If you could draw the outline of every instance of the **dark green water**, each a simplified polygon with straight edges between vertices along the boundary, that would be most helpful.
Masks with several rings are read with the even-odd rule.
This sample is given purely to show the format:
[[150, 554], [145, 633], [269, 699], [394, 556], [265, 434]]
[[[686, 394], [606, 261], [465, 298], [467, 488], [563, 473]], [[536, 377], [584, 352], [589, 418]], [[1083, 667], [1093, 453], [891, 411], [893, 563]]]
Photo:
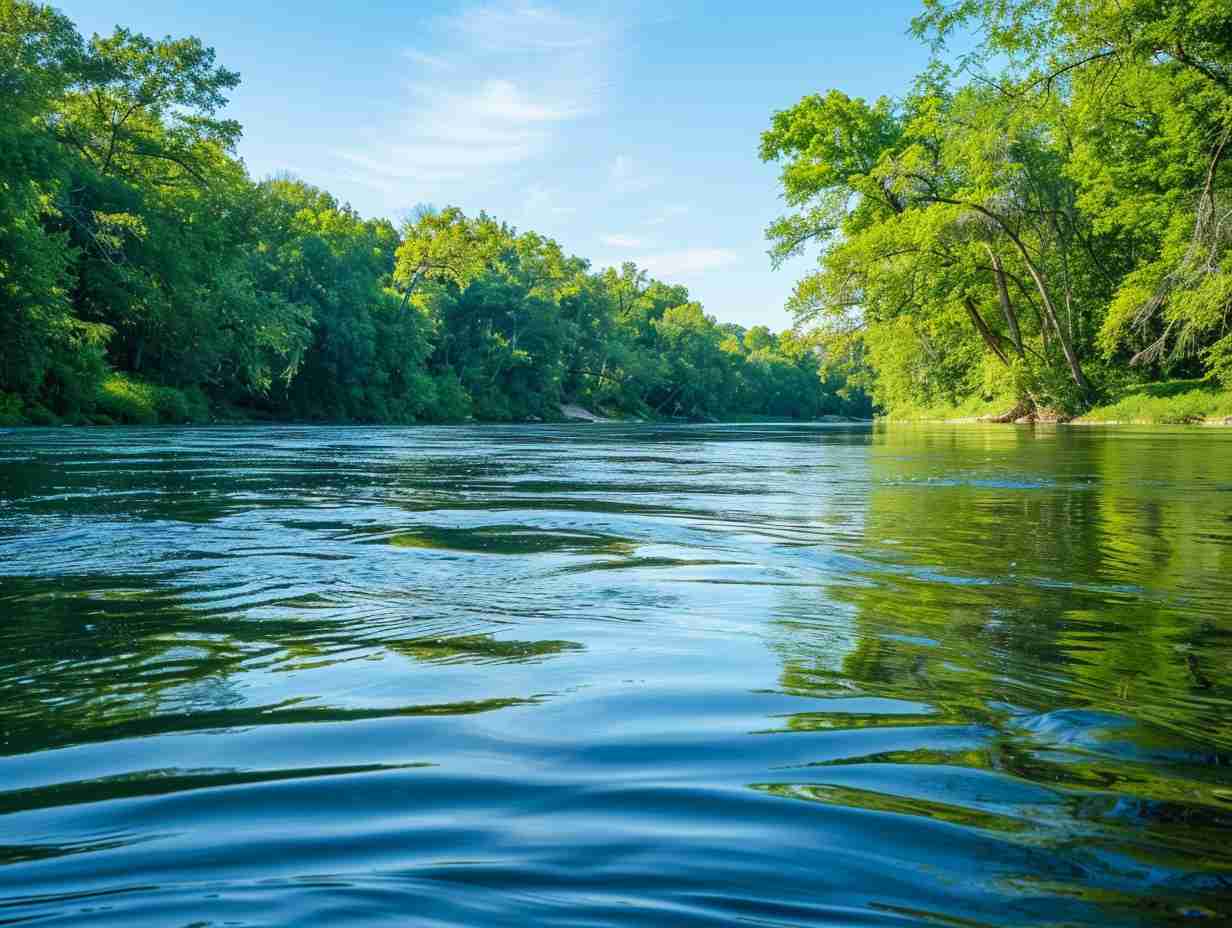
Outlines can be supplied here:
[[1232, 919], [1232, 432], [985, 428], [577, 426], [567, 428], [30, 430], [0, 434], [0, 924], [145, 925], [1160, 925]]

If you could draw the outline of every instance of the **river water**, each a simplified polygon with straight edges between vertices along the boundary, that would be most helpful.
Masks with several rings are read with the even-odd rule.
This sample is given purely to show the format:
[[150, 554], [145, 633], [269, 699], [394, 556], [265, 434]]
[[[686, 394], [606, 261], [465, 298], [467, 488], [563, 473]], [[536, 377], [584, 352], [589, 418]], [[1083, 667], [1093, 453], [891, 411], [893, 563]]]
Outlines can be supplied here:
[[1232, 919], [1232, 431], [1075, 428], [575, 425], [389, 429], [314, 427], [16, 430], [0, 435], [0, 922], [115, 926], [296, 925], [1163, 925]]

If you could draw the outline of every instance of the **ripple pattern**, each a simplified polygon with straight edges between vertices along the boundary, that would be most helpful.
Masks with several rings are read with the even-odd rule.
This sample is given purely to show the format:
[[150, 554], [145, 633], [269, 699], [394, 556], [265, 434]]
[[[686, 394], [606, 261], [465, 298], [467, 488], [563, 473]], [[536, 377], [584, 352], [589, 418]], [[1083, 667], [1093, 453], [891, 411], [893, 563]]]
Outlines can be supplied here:
[[876, 925], [1164, 925], [1232, 920], [1232, 435], [1178, 430], [801, 426], [576, 426], [369, 428], [28, 429], [0, 433], [0, 924], [143, 925]]

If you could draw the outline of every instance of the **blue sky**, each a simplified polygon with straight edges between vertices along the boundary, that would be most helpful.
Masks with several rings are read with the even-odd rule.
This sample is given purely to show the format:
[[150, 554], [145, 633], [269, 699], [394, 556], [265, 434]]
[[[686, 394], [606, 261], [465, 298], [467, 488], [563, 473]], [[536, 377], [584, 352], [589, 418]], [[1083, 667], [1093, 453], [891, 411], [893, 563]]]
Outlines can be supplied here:
[[598, 267], [633, 259], [660, 278], [685, 285], [719, 320], [784, 328], [791, 322], [782, 305], [808, 260], [773, 271], [765, 254], [764, 227], [780, 212], [776, 168], [757, 159], [759, 136], [774, 112], [808, 93], [834, 88], [866, 97], [901, 93], [926, 62], [927, 51], [905, 33], [919, 0], [862, 2], [600, 2], [393, 0], [127, 0], [62, 0], [57, 4], [86, 35], [124, 25], [152, 36], [197, 34], [244, 78], [228, 111], [246, 127], [240, 151], [255, 178], [286, 171], [327, 189], [365, 215], [398, 218], [420, 202], [486, 211], [516, 226], [550, 235]]

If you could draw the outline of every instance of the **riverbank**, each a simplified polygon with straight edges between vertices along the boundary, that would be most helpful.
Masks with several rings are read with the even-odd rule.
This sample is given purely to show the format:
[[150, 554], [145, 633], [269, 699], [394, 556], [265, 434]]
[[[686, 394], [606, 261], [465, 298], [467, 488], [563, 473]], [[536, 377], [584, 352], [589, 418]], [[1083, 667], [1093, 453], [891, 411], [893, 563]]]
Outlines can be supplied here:
[[[596, 397], [583, 390], [559, 390], [565, 395], [554, 401], [542, 394], [497, 393], [477, 401], [459, 387], [453, 398], [458, 402], [442, 403], [433, 383], [421, 382], [425, 392], [398, 404], [385, 403], [376, 393], [367, 402], [348, 405], [303, 402], [279, 395], [256, 400], [232, 394], [209, 395], [198, 386], [172, 387], [151, 382], [115, 370], [104, 375], [92, 391], [77, 394], [71, 403], [46, 405], [0, 390], [0, 426], [68, 426], [237, 424], [254, 423], [373, 424], [391, 425], [424, 424], [576, 422], [711, 422], [767, 421], [868, 422], [873, 420], [820, 411], [851, 408], [853, 403], [833, 395], [823, 401], [808, 391], [825, 386], [814, 376], [797, 393], [781, 394], [774, 404], [787, 411], [776, 414], [746, 411], [751, 403], [724, 404], [709, 410], [705, 404], [672, 405], [669, 413], [630, 394]], [[855, 404], [857, 410], [871, 416], [871, 406]], [[355, 388], [362, 393], [369, 385]]]
[[116, 373], [109, 376], [102, 382], [90, 410], [70, 417], [59, 417], [42, 408], [22, 409], [19, 404], [0, 404], [0, 427], [39, 426], [274, 425], [397, 425], [581, 423], [669, 423], [810, 422], [836, 424], [870, 423], [874, 420], [830, 414], [804, 419], [746, 414], [722, 418], [666, 416], [647, 411], [639, 414], [595, 405], [589, 406], [576, 402], [562, 402], [546, 408], [542, 416], [500, 419], [469, 415], [458, 418], [368, 421], [353, 419], [338, 420], [285, 418], [263, 408], [223, 403], [210, 403], [202, 392], [191, 388], [186, 390], [150, 384]]
[[[1041, 417], [1033, 421], [1064, 423], [1074, 425], [1173, 425], [1232, 426], [1232, 392], [1208, 380], [1194, 379], [1178, 379], [1147, 384], [1137, 384], [1115, 393], [1109, 400], [1076, 417]], [[941, 422], [955, 424], [1025, 421], [1007, 417], [1007, 411], [1014, 407], [1011, 399], [989, 400], [977, 396], [958, 404], [897, 410], [881, 419], [890, 422]]]
[[1096, 407], [1075, 420], [1073, 424], [1189, 424], [1213, 426], [1232, 425], [1232, 392], [1206, 380], [1173, 380], [1139, 386], [1125, 391], [1112, 402]]

